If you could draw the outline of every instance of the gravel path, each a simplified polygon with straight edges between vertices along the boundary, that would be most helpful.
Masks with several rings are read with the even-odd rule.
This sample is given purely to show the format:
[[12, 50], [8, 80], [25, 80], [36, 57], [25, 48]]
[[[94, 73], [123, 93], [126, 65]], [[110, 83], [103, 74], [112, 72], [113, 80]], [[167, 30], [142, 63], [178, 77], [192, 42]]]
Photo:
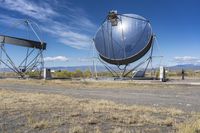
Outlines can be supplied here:
[[173, 107], [187, 111], [191, 111], [200, 112], [200, 86], [182, 85], [178, 85], [174, 87], [168, 87], [162, 88], [162, 86], [158, 87], [154, 86], [147, 89], [140, 86], [135, 86], [134, 88], [120, 89], [102, 89], [104, 88], [98, 89], [94, 89], [90, 88], [80, 89], [73, 88], [69, 89], [62, 86], [55, 86], [35, 85], [37, 86], [27, 84], [15, 83], [9, 82], [9, 84], [5, 84], [4, 82], [0, 83], [0, 88], [9, 90], [13, 90], [23, 92], [31, 92], [50, 93], [59, 94], [76, 97], [77, 98], [89, 98], [100, 99], [111, 100], [115, 102], [120, 103], [131, 105], [132, 104], [145, 105], [152, 106], [169, 107]]

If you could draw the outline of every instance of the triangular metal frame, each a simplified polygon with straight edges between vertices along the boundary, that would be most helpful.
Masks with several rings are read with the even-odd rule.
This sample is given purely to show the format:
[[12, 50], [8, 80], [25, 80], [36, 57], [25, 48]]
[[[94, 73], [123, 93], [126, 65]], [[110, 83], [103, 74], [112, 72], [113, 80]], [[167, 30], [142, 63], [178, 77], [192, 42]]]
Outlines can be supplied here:
[[150, 53], [148, 54], [150, 54], [148, 58], [143, 61], [142, 61], [134, 67], [131, 69], [127, 71], [127, 67], [129, 64], [123, 66], [125, 67], [121, 68], [119, 67], [121, 66], [117, 66], [119, 70], [122, 70], [122, 72], [119, 72], [122, 74], [117, 73], [114, 69], [109, 66], [108, 63], [107, 63], [100, 58], [100, 57], [98, 58], [99, 60], [105, 67], [113, 76], [114, 77], [122, 79], [126, 78], [129, 74], [144, 64], [147, 63], [147, 64], [144, 70], [144, 73], [146, 73], [146, 71], [149, 66], [150, 62], [152, 63], [153, 54], [154, 48], [154, 44], [155, 36], [153, 36], [153, 41], [150, 49]]
[[[4, 40], [1, 42], [0, 43], [0, 47], [1, 53], [0, 62], [2, 63], [14, 72], [19, 76], [22, 78], [25, 78], [26, 73], [31, 71], [38, 67], [39, 67], [38, 72], [39, 70], [39, 78], [41, 78], [42, 69], [44, 68], [44, 64], [43, 53], [44, 49], [42, 49], [32, 48], [29, 52], [29, 48], [27, 48], [27, 52], [25, 57], [22, 61], [19, 66], [17, 66], [8, 54], [6, 50], [5, 45], [6, 44]], [[42, 45], [43, 43], [38, 35], [32, 26], [32, 22], [33, 23], [39, 28], [37, 24], [34, 22], [30, 20], [25, 20], [21, 22], [24, 23], [28, 26], [26, 27], [31, 29], [31, 30], [37, 38], [41, 43]], [[32, 55], [35, 50], [36, 52], [36, 54], [32, 59], [28, 60], [31, 55]], [[5, 60], [8, 62], [5, 62], [2, 58], [3, 54], [5, 56]]]

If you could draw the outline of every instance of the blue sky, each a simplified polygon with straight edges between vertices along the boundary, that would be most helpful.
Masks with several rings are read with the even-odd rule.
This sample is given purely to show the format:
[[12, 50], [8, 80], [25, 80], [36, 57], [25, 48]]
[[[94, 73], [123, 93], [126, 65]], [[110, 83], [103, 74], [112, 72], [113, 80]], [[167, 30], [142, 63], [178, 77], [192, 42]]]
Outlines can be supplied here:
[[[165, 65], [184, 64], [192, 63], [193, 64], [199, 64], [200, 62], [200, 8], [200, 0], [0, 0], [0, 34], [3, 34], [7, 27], [19, 19], [30, 19], [38, 23], [42, 31], [42, 36], [45, 42], [47, 42], [47, 49], [44, 54], [46, 62], [46, 66], [67, 66], [86, 65], [91, 64], [90, 58], [92, 55], [92, 38], [109, 11], [113, 9], [118, 11], [120, 13], [133, 13], [138, 14], [150, 20], [153, 30], [157, 37], [160, 48], [160, 52], [164, 56], [163, 61]], [[14, 59], [18, 60], [22, 54], [10, 48]], [[7, 31], [7, 35], [14, 31]], [[11, 34], [17, 35], [16, 32]]]

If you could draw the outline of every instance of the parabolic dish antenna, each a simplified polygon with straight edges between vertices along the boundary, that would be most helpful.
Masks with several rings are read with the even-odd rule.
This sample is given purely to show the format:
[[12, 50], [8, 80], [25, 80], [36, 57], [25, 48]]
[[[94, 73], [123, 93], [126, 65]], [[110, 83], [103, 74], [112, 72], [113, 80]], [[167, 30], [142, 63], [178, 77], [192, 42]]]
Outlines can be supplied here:
[[140, 59], [151, 49], [153, 42], [153, 35], [151, 26], [148, 20], [141, 16], [134, 14], [118, 14], [117, 11], [110, 11], [108, 15], [98, 30], [94, 37], [94, 42], [96, 49], [98, 52], [100, 59], [110, 64], [119, 66], [124, 65], [125, 67], [134, 62]]
[[138, 15], [134, 14], [121, 14], [121, 15], [114, 12], [111, 12], [98, 30], [94, 38], [94, 40], [95, 46], [98, 52], [100, 57], [105, 61], [111, 64], [120, 65], [126, 65], [135, 61], [139, 59], [146, 54], [151, 47], [153, 38], [152, 30], [149, 21], [142, 17]]

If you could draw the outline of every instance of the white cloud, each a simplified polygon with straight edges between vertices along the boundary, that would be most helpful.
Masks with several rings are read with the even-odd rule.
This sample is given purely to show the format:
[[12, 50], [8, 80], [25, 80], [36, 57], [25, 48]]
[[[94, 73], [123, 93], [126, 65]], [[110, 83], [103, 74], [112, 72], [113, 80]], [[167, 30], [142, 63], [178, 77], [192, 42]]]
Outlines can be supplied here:
[[44, 61], [49, 62], [58, 61], [62, 62], [65, 62], [69, 60], [67, 57], [63, 56], [56, 56], [54, 57], [46, 57], [45, 56]]
[[40, 19], [44, 20], [53, 15], [57, 15], [57, 13], [53, 10], [52, 9], [50, 5], [46, 2], [40, 3], [40, 6], [37, 4], [33, 2], [25, 0], [0, 0], [1, 4], [0, 3], [0, 7], [4, 8], [21, 13], [30, 17], [32, 17], [36, 19]]
[[[41, 1], [37, 3], [33, 1], [19, 0], [14, 1], [12, 0], [0, 0], [1, 3], [0, 6], [1, 7], [5, 9], [18, 12], [24, 15], [26, 15], [37, 20], [41, 22], [40, 27], [44, 32], [48, 33], [59, 42], [68, 46], [79, 49], [88, 49], [91, 45], [92, 41], [92, 37], [96, 28], [95, 24], [91, 22], [88, 18], [87, 14], [83, 9], [75, 7], [66, 3], [59, 3], [56, 1]], [[62, 14], [56, 11], [54, 7], [64, 10], [64, 13]], [[12, 19], [10, 15], [6, 17], [10, 19], [7, 19], [6, 18], [7, 22]], [[6, 16], [1, 15], [0, 16], [1, 18], [1, 16], [5, 18]], [[60, 21], [56, 21], [58, 17]], [[1, 21], [5, 23], [6, 23], [6, 21]]]
[[8, 16], [1, 14], [0, 15], [0, 23], [9, 24], [10, 25], [14, 22], [16, 22], [20, 20], [9, 16]]
[[87, 14], [83, 9], [76, 7], [70, 7], [66, 5], [66, 7], [68, 11], [68, 12], [69, 13], [65, 14], [65, 18], [70, 21], [74, 23], [71, 23], [71, 25], [82, 27], [83, 29], [87, 31], [89, 30], [89, 31], [96, 28], [96, 25], [89, 20]]
[[174, 61], [179, 64], [196, 64], [200, 63], [200, 58], [196, 57], [188, 56], [176, 56], [178, 57], [174, 57]]
[[91, 58], [78, 58], [78, 61], [83, 62], [92, 62], [94, 60], [91, 56]]
[[70, 29], [72, 28], [62, 24], [56, 24], [58, 25], [54, 25], [50, 27], [52, 28], [42, 27], [43, 31], [50, 33], [52, 36], [57, 37], [58, 41], [61, 43], [74, 48], [81, 49], [89, 49], [92, 43], [92, 39], [91, 36], [87, 35], [88, 34], [83, 34], [76, 32]]

